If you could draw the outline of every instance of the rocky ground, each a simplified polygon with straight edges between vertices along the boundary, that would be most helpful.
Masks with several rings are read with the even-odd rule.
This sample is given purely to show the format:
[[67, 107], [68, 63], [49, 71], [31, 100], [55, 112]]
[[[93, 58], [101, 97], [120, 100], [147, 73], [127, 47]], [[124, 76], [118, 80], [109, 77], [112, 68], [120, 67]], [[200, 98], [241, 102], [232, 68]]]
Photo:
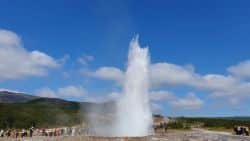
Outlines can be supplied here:
[[150, 137], [127, 138], [118, 138], [98, 137], [93, 137], [79, 136], [73, 137], [69, 136], [65, 137], [37, 137], [21, 139], [0, 139], [0, 141], [250, 141], [250, 137], [244, 136], [237, 136], [230, 134], [232, 133], [221, 132], [209, 131], [201, 129], [192, 129], [194, 130], [186, 131], [178, 131], [170, 132], [165, 135], [157, 135]]
[[201, 129], [194, 129], [190, 131], [178, 131], [169, 133], [163, 136], [155, 136], [151, 139], [154, 141], [250, 141], [250, 137], [244, 136], [240, 136], [232, 135], [231, 133], [223, 132], [210, 131]]

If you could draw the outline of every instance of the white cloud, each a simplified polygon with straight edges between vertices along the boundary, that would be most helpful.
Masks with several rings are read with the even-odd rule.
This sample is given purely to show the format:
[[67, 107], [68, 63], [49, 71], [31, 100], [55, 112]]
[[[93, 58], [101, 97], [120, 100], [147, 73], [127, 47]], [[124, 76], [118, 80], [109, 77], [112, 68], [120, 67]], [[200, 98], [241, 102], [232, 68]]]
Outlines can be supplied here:
[[13, 32], [6, 30], [0, 29], [0, 45], [3, 46], [8, 46], [12, 47], [19, 46], [21, 43], [21, 39]]
[[[229, 67], [228, 71], [232, 73], [227, 75], [217, 74], [210, 74], [210, 73], [202, 75], [195, 72], [195, 68], [191, 65], [182, 66], [165, 62], [153, 64], [151, 64], [150, 69], [150, 74], [151, 88], [160, 88], [163, 86], [188, 86], [195, 89], [202, 90], [207, 92], [214, 97], [227, 97], [231, 101], [237, 101], [239, 102], [246, 97], [250, 95], [247, 91], [250, 91], [249, 82], [243, 80], [240, 78], [248, 76], [248, 66], [250, 61], [245, 61], [233, 67]], [[121, 70], [117, 68], [113, 67], [102, 67], [93, 72], [91, 72], [92, 76], [103, 79], [116, 81], [121, 85], [123, 81], [125, 73]], [[165, 91], [161, 91], [154, 95], [150, 95], [151, 99], [156, 101], [162, 99], [168, 99], [171, 95]], [[242, 77], [234, 77], [239, 75]]]
[[35, 92], [37, 96], [45, 97], [62, 98], [80, 98], [86, 94], [87, 93], [85, 89], [83, 87], [79, 86], [75, 86], [69, 85], [71, 86], [67, 86], [60, 88], [56, 89], [58, 90], [53, 90], [49, 88], [43, 88], [36, 91]]
[[[186, 67], [182, 67], [174, 64], [164, 63], [158, 63], [156, 64], [152, 64], [150, 68], [150, 75], [152, 84], [156, 86], [164, 84], [178, 85], [181, 84], [187, 84], [197, 79], [195, 78], [199, 76], [193, 72], [193, 67], [190, 66], [190, 65]], [[120, 83], [124, 81], [124, 77], [125, 73], [123, 71], [118, 68], [114, 67], [102, 67], [93, 72], [88, 72], [88, 73], [97, 78], [116, 81]]]
[[173, 107], [177, 109], [184, 110], [194, 110], [199, 109], [202, 107], [203, 103], [204, 102], [193, 93], [188, 93], [186, 97], [182, 98], [183, 97], [178, 97], [171, 92], [167, 91], [163, 91], [161, 90], [159, 91], [154, 91], [150, 92], [151, 106], [152, 109], [159, 109], [155, 111], [159, 111], [161, 109], [161, 105], [159, 103], [157, 104], [154, 102], [161, 102], [170, 104]]
[[0, 80], [15, 79], [24, 77], [29, 76], [42, 76], [46, 74], [49, 68], [54, 68], [59, 66], [59, 65], [55, 59], [42, 52], [36, 50], [30, 52], [23, 48], [21, 44], [21, 39], [13, 32], [1, 29], [0, 30]]
[[152, 64], [150, 69], [151, 79], [151, 80], [153, 84], [154, 85], [171, 84], [175, 85], [182, 84], [187, 84], [191, 82], [196, 78], [196, 74], [189, 69], [174, 64], [164, 63], [155, 63], [157, 64]]
[[250, 60], [246, 60], [246, 61], [241, 62], [238, 64], [234, 66], [230, 66], [227, 70], [233, 74], [240, 77], [250, 77]]
[[[194, 67], [189, 65], [184, 67], [182, 66], [168, 63], [164, 62], [166, 63], [160, 63], [152, 64], [150, 68], [150, 77], [151, 83], [153, 87], [163, 85], [184, 85], [194, 87], [198, 89], [215, 90], [223, 90], [228, 88], [231, 87], [237, 83], [238, 83], [238, 79], [235, 78], [231, 76], [227, 76], [216, 74], [207, 74], [203, 76], [199, 74], [194, 72]], [[117, 68], [113, 67], [102, 67], [93, 72], [88, 72], [88, 73], [97, 78], [116, 81], [121, 84], [122, 84], [124, 77], [124, 72], [121, 70]]]
[[65, 96], [68, 97], [80, 97], [84, 95], [85, 95], [86, 92], [84, 88], [80, 86], [67, 86], [65, 87], [59, 88], [57, 92], [57, 95], [65, 97]]
[[243, 81], [238, 78], [231, 75], [209, 74], [201, 75], [197, 73], [194, 72], [194, 68], [189, 69], [186, 67], [181, 66], [173, 64], [165, 63], [156, 63], [158, 64], [153, 64], [151, 67], [151, 80], [155, 86], [163, 85], [186, 86], [205, 91], [208, 91], [213, 97], [222, 98], [226, 98], [233, 104], [242, 100], [247, 97], [250, 97], [250, 87], [248, 83]]
[[152, 83], [156, 86], [164, 84], [173, 85], [185, 85], [194, 87], [200, 89], [216, 90], [219, 89], [226, 89], [232, 86], [236, 83], [237, 83], [237, 79], [236, 79], [231, 76], [227, 76], [216, 74], [207, 74], [203, 76], [199, 74], [194, 72], [194, 68], [190, 69], [190, 67], [185, 67], [173, 64], [165, 63], [156, 63], [158, 64], [153, 64], [151, 67], [151, 79]]
[[60, 65], [64, 65], [70, 58], [70, 56], [71, 55], [67, 54], [65, 55], [60, 59], [58, 61]]
[[94, 72], [90, 73], [93, 77], [100, 78], [106, 80], [113, 80], [121, 84], [123, 82], [124, 78], [124, 74], [120, 69], [113, 67], [102, 67], [100, 68]]
[[52, 90], [48, 88], [43, 88], [41, 89], [40, 89], [35, 92], [37, 96], [43, 97], [54, 98], [59, 97], [55, 94], [57, 93]]
[[121, 93], [119, 92], [111, 92], [111, 93], [103, 95], [104, 94], [100, 95], [101, 94], [97, 95], [93, 94], [93, 93], [90, 95], [86, 95], [85, 100], [86, 101], [90, 102], [101, 103], [109, 101], [114, 101], [119, 99], [121, 95]]
[[202, 107], [203, 103], [203, 102], [200, 98], [196, 97], [196, 95], [192, 93], [190, 93], [184, 98], [180, 98], [170, 102], [170, 103], [174, 108], [184, 110], [189, 110], [200, 109]]
[[153, 101], [169, 101], [175, 99], [175, 97], [171, 92], [167, 91], [159, 90], [161, 91], [154, 91], [150, 92], [150, 100]]
[[94, 56], [84, 54], [85, 55], [81, 55], [83, 56], [79, 57], [77, 61], [81, 64], [84, 65], [86, 65], [90, 62], [94, 60]]
[[245, 83], [240, 83], [238, 84], [233, 87], [229, 88], [225, 90], [219, 91], [215, 91], [211, 94], [213, 98], [225, 97], [229, 99], [229, 103], [230, 102], [233, 104], [237, 104], [242, 100], [247, 99], [245, 98], [250, 98], [250, 82], [243, 82]]
[[156, 103], [151, 103], [151, 105], [150, 106], [153, 113], [159, 113], [163, 111], [161, 110], [163, 110], [161, 105]]
[[193, 86], [201, 89], [218, 90], [224, 90], [229, 88], [233, 86], [237, 83], [238, 83], [238, 80], [235, 78], [231, 76], [227, 76], [216, 74], [209, 74], [202, 76], [198, 78], [198, 79], [193, 82]]

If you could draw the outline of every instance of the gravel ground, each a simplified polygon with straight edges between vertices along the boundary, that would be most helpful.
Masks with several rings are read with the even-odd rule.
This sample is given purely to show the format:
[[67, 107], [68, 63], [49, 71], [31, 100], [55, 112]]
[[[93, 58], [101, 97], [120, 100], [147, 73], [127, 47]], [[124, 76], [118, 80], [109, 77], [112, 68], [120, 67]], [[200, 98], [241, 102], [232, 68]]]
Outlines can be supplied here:
[[158, 135], [150, 137], [144, 138], [146, 137], [132, 138], [118, 138], [98, 137], [89, 137], [83, 136], [69, 137], [71, 136], [65, 137], [37, 137], [21, 139], [0, 139], [0, 141], [250, 141], [250, 137], [243, 136], [239, 136], [231, 135], [230, 133], [222, 132], [209, 131], [200, 129], [193, 129], [195, 130], [187, 131], [177, 131], [169, 133], [163, 136], [158, 136]]
[[151, 139], [154, 141], [250, 141], [250, 137], [244, 136], [238, 136], [230, 134], [231, 133], [221, 132], [210, 131], [199, 129], [195, 129], [191, 131], [179, 131], [171, 133], [169, 133], [164, 136], [155, 136]]

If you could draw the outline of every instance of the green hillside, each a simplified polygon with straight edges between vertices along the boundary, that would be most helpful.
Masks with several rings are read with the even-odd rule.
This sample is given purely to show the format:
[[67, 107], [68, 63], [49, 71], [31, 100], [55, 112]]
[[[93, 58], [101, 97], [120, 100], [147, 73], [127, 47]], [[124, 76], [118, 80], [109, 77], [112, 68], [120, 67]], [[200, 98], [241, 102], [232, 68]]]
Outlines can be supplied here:
[[77, 102], [73, 102], [60, 99], [52, 98], [39, 98], [23, 103], [0, 103], [0, 128], [28, 128], [32, 126], [32, 125], [41, 128], [68, 126], [77, 125], [84, 122], [86, 118], [87, 112], [93, 112], [98, 113], [104, 116], [109, 113], [111, 113], [114, 109], [114, 103], [110, 102], [97, 104], [98, 103], [80, 102], [82, 103]]
[[27, 128], [33, 125], [39, 127], [49, 127], [62, 126], [66, 125], [68, 126], [78, 124], [84, 119], [83, 115], [80, 114], [81, 104], [76, 102], [70, 102], [58, 99], [51, 99], [41, 98], [29, 102], [23, 103], [4, 103], [6, 104], [1, 103], [0, 106], [0, 128]]

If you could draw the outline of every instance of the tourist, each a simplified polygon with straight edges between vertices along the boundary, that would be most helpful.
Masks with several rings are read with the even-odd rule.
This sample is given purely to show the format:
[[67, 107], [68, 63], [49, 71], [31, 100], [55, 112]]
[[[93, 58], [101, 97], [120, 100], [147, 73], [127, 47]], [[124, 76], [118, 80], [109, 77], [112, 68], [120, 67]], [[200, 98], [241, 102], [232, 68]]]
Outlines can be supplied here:
[[71, 136], [75, 136], [75, 128], [72, 128]]
[[11, 133], [11, 130], [9, 128], [6, 133], [6, 136], [9, 137], [10, 137]]
[[47, 136], [47, 134], [45, 130], [46, 129], [42, 129], [42, 136]]
[[0, 131], [0, 137], [4, 137], [4, 130], [2, 128]]
[[37, 129], [34, 129], [33, 136], [39, 136], [40, 135], [40, 131], [37, 127]]
[[32, 126], [29, 130], [29, 134], [31, 138], [33, 135], [34, 127]]
[[60, 135], [65, 135], [65, 131], [64, 128], [59, 129], [61, 130], [60, 133]]
[[245, 129], [245, 133], [248, 137], [249, 135], [249, 128], [247, 126]]
[[21, 136], [21, 138], [26, 137], [27, 137], [27, 131], [24, 129], [22, 129]]
[[15, 137], [16, 138], [18, 138], [19, 134], [18, 130], [16, 130]]
[[16, 138], [16, 130], [14, 128], [11, 132], [11, 136], [12, 138]]

